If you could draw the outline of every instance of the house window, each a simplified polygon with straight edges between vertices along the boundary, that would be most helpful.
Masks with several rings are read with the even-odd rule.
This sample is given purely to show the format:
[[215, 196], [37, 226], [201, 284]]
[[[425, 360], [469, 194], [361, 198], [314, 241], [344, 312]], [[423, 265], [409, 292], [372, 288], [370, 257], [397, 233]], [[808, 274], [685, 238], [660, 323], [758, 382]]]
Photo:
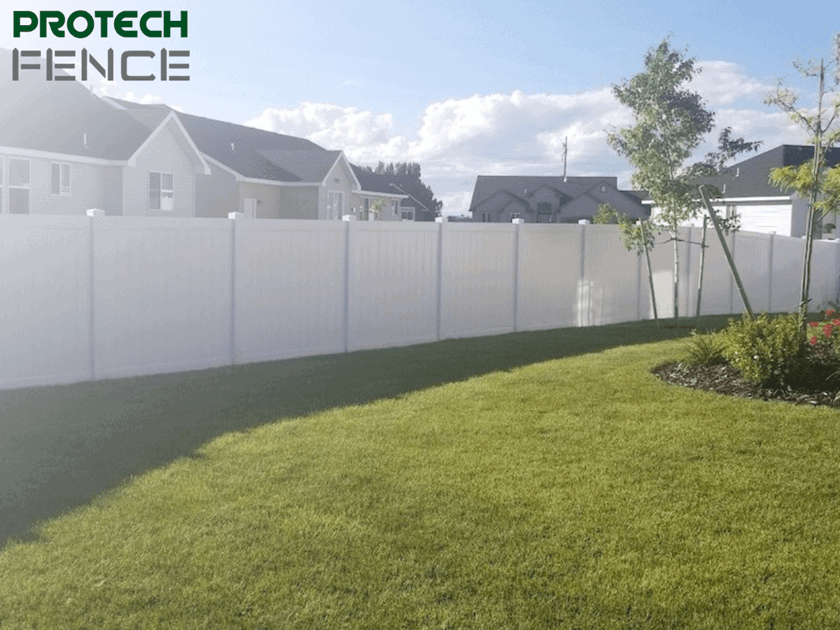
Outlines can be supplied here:
[[537, 223], [551, 223], [551, 204], [546, 202], [537, 203]]
[[488, 212], [482, 212], [481, 215], [481, 222], [492, 222], [491, 214]]
[[401, 210], [401, 216], [402, 220], [407, 221], [415, 221], [415, 207], [403, 207]]
[[393, 202], [393, 212], [395, 216], [399, 215], [400, 211], [400, 202], [401, 201], [397, 200]]
[[9, 158], [9, 175], [8, 180], [9, 212], [19, 214], [28, 214], [30, 211], [30, 161], [26, 159]]
[[68, 196], [71, 194], [70, 173], [70, 164], [53, 162], [51, 165], [51, 195], [57, 195]]
[[521, 219], [522, 217], [520, 212], [514, 212], [512, 213], [511, 214], [511, 220], [517, 219]]
[[368, 221], [369, 219], [370, 210], [371, 202], [370, 198], [364, 198], [363, 202], [363, 206], [358, 220], [364, 221]]
[[172, 173], [150, 172], [149, 177], [149, 209], [156, 210], [169, 211], [173, 210], [174, 200], [174, 179]]

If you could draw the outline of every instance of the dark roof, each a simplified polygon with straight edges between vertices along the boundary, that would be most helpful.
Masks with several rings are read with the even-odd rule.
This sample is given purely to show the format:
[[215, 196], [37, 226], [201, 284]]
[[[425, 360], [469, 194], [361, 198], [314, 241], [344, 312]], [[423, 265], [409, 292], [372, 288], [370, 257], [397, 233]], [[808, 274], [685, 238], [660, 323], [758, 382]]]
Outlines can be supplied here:
[[[715, 184], [722, 193], [724, 198], [745, 197], [786, 196], [793, 193], [783, 191], [769, 183], [769, 174], [771, 169], [787, 166], [798, 166], [813, 159], [813, 146], [799, 145], [781, 145], [747, 159], [728, 168], [726, 174], [713, 178], [706, 178], [702, 182]], [[827, 151], [827, 167], [833, 167], [840, 163], [840, 148], [832, 148]]]
[[[339, 151], [328, 151], [316, 144], [305, 139], [184, 113], [175, 112], [199, 150], [244, 177], [286, 182], [321, 182], [338, 159]], [[112, 98], [113, 102], [129, 111], [135, 116], [152, 121], [164, 111], [173, 111], [168, 106], [160, 104], [139, 104]]]
[[[150, 135], [150, 129], [125, 111], [117, 110], [92, 93], [78, 81], [47, 81], [44, 71], [46, 60], [39, 59], [41, 70], [21, 70], [19, 81], [13, 81], [11, 77], [11, 51], [0, 49], [0, 108], [0, 145], [93, 158], [121, 160], [129, 159]], [[62, 70], [55, 70], [56, 75], [67, 75]]]
[[416, 178], [405, 175], [394, 175], [373, 173], [355, 165], [351, 165], [354, 173], [360, 184], [363, 192], [374, 192], [409, 196], [413, 200], [409, 204], [405, 199], [400, 205], [410, 205], [432, 212], [428, 207], [416, 198], [423, 195], [422, 185]]
[[505, 190], [523, 198], [527, 198], [535, 191], [544, 186], [550, 187], [569, 198], [575, 198], [583, 194], [593, 186], [600, 182], [605, 182], [617, 188], [617, 177], [600, 176], [576, 177], [570, 176], [566, 178], [562, 176], [485, 176], [479, 175], [477, 177], [470, 207], [470, 212], [478, 204], [487, 199], [500, 190]]
[[257, 150], [257, 152], [277, 166], [297, 176], [302, 182], [322, 182], [327, 176], [341, 154], [339, 150], [309, 149], [300, 149], [296, 150]]

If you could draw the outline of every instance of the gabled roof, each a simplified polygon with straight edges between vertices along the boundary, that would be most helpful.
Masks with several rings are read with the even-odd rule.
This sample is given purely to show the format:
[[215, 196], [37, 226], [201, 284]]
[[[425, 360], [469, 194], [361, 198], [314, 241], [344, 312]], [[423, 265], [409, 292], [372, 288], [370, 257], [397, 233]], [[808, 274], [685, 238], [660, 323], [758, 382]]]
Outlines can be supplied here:
[[[125, 160], [130, 158], [150, 135], [151, 130], [126, 112], [118, 110], [106, 103], [77, 81], [46, 81], [42, 70], [22, 70], [18, 81], [12, 81], [10, 72], [0, 72], [0, 120], [15, 122], [0, 125], [0, 146], [106, 160]], [[0, 48], [0, 67], [7, 69], [11, 67], [11, 52]], [[38, 62], [43, 69], [47, 61], [40, 59]], [[55, 70], [56, 75], [67, 75], [62, 70]]]
[[530, 205], [528, 201], [522, 197], [517, 195], [510, 191], [505, 189], [502, 189], [495, 192], [485, 199], [484, 199], [470, 208], [472, 209], [476, 209], [483, 204], [500, 195], [508, 197], [521, 204], [528, 209]]
[[300, 149], [298, 150], [257, 150], [258, 153], [280, 168], [297, 177], [297, 181], [322, 183], [341, 155], [341, 151], [335, 150], [331, 151], [322, 149]]
[[[340, 157], [341, 151], [328, 151], [309, 140], [208, 118], [178, 112], [178, 117], [199, 150], [217, 162], [246, 178], [285, 182], [321, 183]], [[173, 111], [168, 106], [160, 104], [141, 104], [110, 98], [115, 105], [124, 108], [139, 119], [153, 123], [164, 112]]]
[[500, 190], [505, 190], [522, 197], [526, 197], [531, 193], [543, 186], [548, 186], [570, 198], [574, 198], [583, 194], [592, 186], [601, 182], [606, 182], [617, 188], [617, 177], [599, 176], [578, 177], [570, 176], [566, 178], [562, 176], [487, 176], [479, 175], [476, 180], [470, 210]]
[[[723, 194], [724, 198], [757, 197], [775, 197], [792, 195], [792, 191], [785, 192], [769, 183], [769, 174], [771, 169], [787, 166], [798, 166], [813, 159], [813, 146], [801, 145], [781, 145], [729, 167], [724, 175], [713, 178], [705, 178], [702, 182], [714, 184]], [[840, 163], [840, 148], [835, 147], [827, 151], [827, 167], [833, 167]]]

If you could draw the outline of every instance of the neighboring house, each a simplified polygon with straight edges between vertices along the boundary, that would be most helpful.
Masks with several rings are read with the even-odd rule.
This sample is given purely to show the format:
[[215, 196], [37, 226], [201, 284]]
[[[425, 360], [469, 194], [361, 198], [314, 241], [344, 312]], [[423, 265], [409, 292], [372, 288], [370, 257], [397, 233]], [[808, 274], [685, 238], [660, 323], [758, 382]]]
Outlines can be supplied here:
[[[382, 218], [384, 220], [425, 221], [434, 221], [438, 215], [416, 197], [423, 195], [419, 189], [423, 186], [417, 179], [403, 175], [394, 175], [374, 173], [353, 165], [354, 172], [364, 191], [374, 191], [384, 195], [389, 195], [393, 197], [394, 203], [385, 207]], [[358, 206], [365, 217], [372, 201], [370, 195], [358, 194], [353, 197], [358, 200]]]
[[[725, 216], [740, 215], [741, 230], [799, 237], [805, 235], [808, 205], [808, 200], [791, 191], [783, 191], [769, 183], [770, 169], [787, 166], [798, 166], [813, 159], [813, 146], [782, 145], [730, 166], [722, 176], [703, 180], [714, 185], [721, 191], [722, 198], [713, 204], [718, 212]], [[840, 163], [840, 148], [832, 148], [827, 153], [827, 167], [833, 167]], [[837, 215], [826, 218], [826, 223], [837, 225]], [[688, 225], [702, 225], [702, 219], [692, 221]]]
[[[226, 217], [229, 212], [237, 211], [253, 218], [338, 220], [348, 214], [367, 219], [370, 213], [366, 211], [376, 199], [382, 199], [391, 212], [383, 212], [382, 219], [394, 217], [393, 205], [405, 196], [391, 190], [368, 190], [358, 181], [354, 169], [341, 151], [327, 150], [305, 139], [177, 112], [178, 117], [210, 167], [210, 177], [196, 177], [196, 217]], [[106, 98], [115, 107], [122, 109], [149, 127], [173, 110], [164, 105], [144, 105], [113, 98]]]
[[618, 190], [616, 177], [512, 176], [478, 176], [469, 209], [475, 222], [509, 222], [517, 217], [527, 223], [575, 223], [583, 219], [592, 219], [601, 204], [609, 203], [619, 211], [632, 217], [646, 217], [650, 213], [633, 192]]
[[[209, 173], [209, 168], [176, 115], [169, 113], [159, 116], [153, 125], [144, 125], [126, 113], [116, 110], [75, 81], [46, 81], [41, 73], [22, 73], [19, 81], [14, 81], [4, 72], [0, 80], [0, 212], [24, 214], [84, 214], [87, 209], [100, 208], [112, 215], [152, 216], [193, 216], [195, 212], [194, 180], [197, 173]], [[10, 51], [0, 49], [0, 67], [10, 68]]]
[[[344, 214], [359, 214], [363, 199], [382, 199], [393, 210], [394, 204], [408, 196], [396, 191], [364, 191], [342, 151], [329, 151], [307, 140], [178, 112], [164, 105], [142, 105], [112, 98], [99, 98], [76, 80], [46, 81], [41, 72], [21, 73], [19, 82], [2, 73], [0, 84], [0, 213], [83, 214], [90, 208], [103, 208], [108, 215], [225, 217], [234, 210], [258, 218], [340, 219]], [[0, 48], [0, 68], [11, 66], [11, 52]], [[43, 66], [46, 60], [30, 60]], [[58, 69], [55, 76], [67, 74]]]

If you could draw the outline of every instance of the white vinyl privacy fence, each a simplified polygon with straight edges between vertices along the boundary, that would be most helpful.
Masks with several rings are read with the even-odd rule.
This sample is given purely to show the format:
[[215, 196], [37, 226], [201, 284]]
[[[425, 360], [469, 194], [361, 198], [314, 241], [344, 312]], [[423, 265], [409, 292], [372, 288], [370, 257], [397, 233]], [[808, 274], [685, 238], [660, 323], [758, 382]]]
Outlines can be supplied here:
[[[204, 368], [232, 364], [414, 344], [441, 339], [573, 326], [584, 326], [653, 318], [644, 258], [622, 249], [615, 226], [526, 224], [327, 222], [294, 220], [206, 219], [0, 215], [0, 389]], [[803, 240], [743, 232], [728, 238], [754, 310], [789, 311], [797, 308]], [[739, 313], [743, 308], [718, 243], [710, 232], [702, 310], [706, 314]], [[815, 302], [837, 299], [840, 246], [835, 242], [816, 242], [812, 292]], [[672, 245], [653, 249], [654, 280], [660, 316], [671, 317]], [[700, 248], [682, 244], [681, 313], [694, 314]], [[700, 229], [684, 229], [683, 238], [698, 241]]]

